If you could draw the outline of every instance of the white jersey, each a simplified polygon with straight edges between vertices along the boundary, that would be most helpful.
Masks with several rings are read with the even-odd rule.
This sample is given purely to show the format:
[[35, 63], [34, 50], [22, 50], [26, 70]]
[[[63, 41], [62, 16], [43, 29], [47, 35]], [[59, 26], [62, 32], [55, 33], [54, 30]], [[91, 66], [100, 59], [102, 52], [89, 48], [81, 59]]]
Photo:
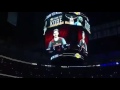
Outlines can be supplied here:
[[74, 18], [70, 18], [70, 24], [73, 25], [74, 25]]

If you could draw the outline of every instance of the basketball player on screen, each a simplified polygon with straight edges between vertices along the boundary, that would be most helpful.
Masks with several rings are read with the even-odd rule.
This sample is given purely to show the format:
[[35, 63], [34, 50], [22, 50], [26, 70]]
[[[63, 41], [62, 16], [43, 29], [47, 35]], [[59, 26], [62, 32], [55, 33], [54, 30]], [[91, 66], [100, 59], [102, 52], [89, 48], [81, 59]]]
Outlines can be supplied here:
[[82, 26], [83, 19], [80, 15], [77, 19], [77, 23], [76, 21], [74, 25], [81, 26]]
[[85, 32], [83, 30], [82, 34], [82, 38], [79, 43], [78, 47], [80, 47], [80, 51], [84, 51], [82, 52], [88, 54], [87, 49], [87, 45], [85, 41]]
[[74, 21], [77, 17], [74, 18], [73, 16], [67, 17], [69, 16], [65, 15], [69, 20], [69, 23], [72, 25], [74, 25], [75, 22]]
[[[66, 42], [64, 38], [60, 37], [59, 36], [59, 30], [58, 29], [54, 29], [53, 34], [54, 37], [50, 42], [47, 50], [50, 50], [52, 47], [55, 51], [55, 47], [62, 45], [62, 46], [67, 44], [66, 43]], [[62, 48], [64, 48], [63, 46]]]

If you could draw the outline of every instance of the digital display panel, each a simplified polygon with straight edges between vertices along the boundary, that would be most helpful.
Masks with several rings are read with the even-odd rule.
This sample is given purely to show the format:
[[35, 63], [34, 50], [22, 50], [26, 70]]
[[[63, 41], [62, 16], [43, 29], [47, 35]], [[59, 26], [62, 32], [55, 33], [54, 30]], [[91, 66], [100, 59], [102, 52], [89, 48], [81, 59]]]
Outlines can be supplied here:
[[80, 12], [68, 12], [70, 13], [65, 13], [65, 24], [77, 26], [82, 27], [88, 31], [90, 33], [91, 33], [90, 30], [89, 20], [85, 15]]
[[50, 55], [50, 60], [53, 60], [62, 57], [70, 57], [78, 59], [80, 59], [84, 60], [84, 57], [88, 55], [87, 44], [88, 46], [88, 36], [91, 32], [90, 31], [90, 27], [88, 18], [84, 16], [79, 12], [53, 12], [46, 17], [45, 21], [45, 25], [43, 29], [44, 33], [43, 34], [45, 37], [45, 44], [46, 50]]

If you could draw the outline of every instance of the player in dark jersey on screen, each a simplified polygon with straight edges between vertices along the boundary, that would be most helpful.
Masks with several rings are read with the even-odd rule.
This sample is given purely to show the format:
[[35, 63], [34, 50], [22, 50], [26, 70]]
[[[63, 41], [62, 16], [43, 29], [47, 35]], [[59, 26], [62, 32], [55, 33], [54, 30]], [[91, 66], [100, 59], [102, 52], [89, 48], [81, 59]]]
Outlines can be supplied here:
[[78, 47], [80, 47], [80, 51], [82, 51], [87, 54], [88, 54], [87, 49], [87, 45], [85, 41], [85, 32], [83, 30], [82, 34], [82, 38], [79, 43]]
[[59, 36], [59, 31], [60, 30], [56, 29], [53, 31], [53, 35], [54, 37], [50, 42], [48, 48], [49, 51], [52, 47], [55, 51], [55, 47], [60, 46], [62, 46], [62, 48], [65, 48], [63, 46], [67, 44], [66, 43], [66, 42], [64, 38], [60, 37]]

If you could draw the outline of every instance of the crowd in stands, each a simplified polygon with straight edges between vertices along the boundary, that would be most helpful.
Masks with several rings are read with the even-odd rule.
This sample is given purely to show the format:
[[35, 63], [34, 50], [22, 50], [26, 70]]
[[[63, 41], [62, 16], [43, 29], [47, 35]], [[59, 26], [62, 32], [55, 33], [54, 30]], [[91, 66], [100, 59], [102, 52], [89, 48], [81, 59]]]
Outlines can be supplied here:
[[12, 61], [9, 60], [1, 57], [0, 60], [0, 78], [2, 78], [4, 76], [5, 78], [9, 76], [7, 76], [1, 75], [1, 73], [4, 74], [15, 76], [21, 78], [120, 78], [120, 67], [119, 65], [115, 66], [103, 67], [54, 67], [56, 66], [52, 67], [52, 66], [47, 67], [40, 65], [32, 65], [18, 62]]

